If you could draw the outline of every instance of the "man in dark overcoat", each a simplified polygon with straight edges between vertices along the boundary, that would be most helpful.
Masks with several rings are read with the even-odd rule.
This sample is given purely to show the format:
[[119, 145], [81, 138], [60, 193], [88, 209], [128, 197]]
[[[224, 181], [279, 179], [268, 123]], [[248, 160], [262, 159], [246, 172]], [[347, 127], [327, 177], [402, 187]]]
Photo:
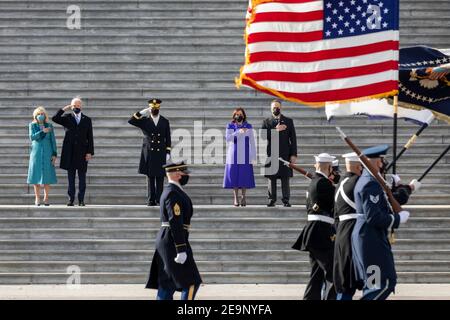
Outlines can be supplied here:
[[189, 179], [189, 172], [184, 162], [179, 163], [175, 163], [164, 165], [166, 170], [169, 183], [164, 190], [161, 198], [160, 209], [161, 228], [156, 237], [156, 245], [148, 281], [147, 280], [146, 288], [158, 290], [157, 295], [157, 300], [173, 300], [173, 294], [177, 291], [181, 291], [181, 300], [193, 300], [202, 281], [201, 277], [194, 259], [192, 250], [189, 241], [189, 232], [193, 210], [193, 206], [190, 198], [183, 188], [187, 183]]
[[[68, 194], [69, 200], [67, 206], [73, 206], [75, 198], [75, 185], [76, 173], [78, 173], [79, 183], [79, 189], [78, 196], [79, 206], [85, 206], [86, 176], [88, 163], [94, 154], [94, 145], [93, 130], [91, 118], [82, 113], [83, 106], [81, 98], [73, 98], [70, 104], [61, 109], [52, 117], [52, 121], [64, 127], [65, 131], [65, 135], [62, 148], [60, 167], [68, 172]], [[70, 110], [70, 113], [64, 113]]]
[[165, 173], [163, 167], [170, 157], [171, 147], [171, 133], [169, 120], [160, 115], [160, 106], [162, 102], [160, 99], [152, 99], [148, 101], [149, 107], [136, 113], [129, 119], [128, 123], [141, 129], [144, 136], [141, 153], [139, 168], [138, 172], [147, 176], [147, 193], [148, 197], [147, 202], [147, 206], [154, 206], [159, 205], [161, 195], [163, 190]]

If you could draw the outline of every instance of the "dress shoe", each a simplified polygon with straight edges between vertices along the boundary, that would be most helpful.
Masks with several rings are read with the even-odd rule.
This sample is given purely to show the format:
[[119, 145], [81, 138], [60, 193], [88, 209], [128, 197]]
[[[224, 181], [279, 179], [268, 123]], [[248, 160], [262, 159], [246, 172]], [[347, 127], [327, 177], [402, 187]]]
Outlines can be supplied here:
[[241, 205], [242, 207], [246, 207], [246, 198], [245, 197], [241, 197]]
[[267, 207], [275, 207], [275, 203], [277, 202], [274, 201], [270, 201], [267, 205]]
[[288, 202], [286, 202], [282, 205], [285, 207], [291, 207], [291, 204]]
[[74, 206], [74, 202], [73, 201], [69, 201], [67, 204], [67, 206]]
[[147, 203], [147, 206], [156, 206], [157, 205], [155, 201], [151, 201]]
[[80, 201], [79, 204], [80, 207], [84, 207], [85, 205], [84, 201]]

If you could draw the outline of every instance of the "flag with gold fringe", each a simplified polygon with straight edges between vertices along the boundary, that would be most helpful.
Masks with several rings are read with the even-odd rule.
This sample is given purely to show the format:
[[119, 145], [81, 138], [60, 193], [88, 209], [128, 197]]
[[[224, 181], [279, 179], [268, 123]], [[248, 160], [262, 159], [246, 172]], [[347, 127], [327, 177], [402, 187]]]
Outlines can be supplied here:
[[286, 100], [313, 106], [322, 106], [327, 102], [355, 101], [370, 98], [380, 98], [398, 94], [398, 68], [399, 34], [398, 30], [399, 12], [399, 0], [352, 0], [348, 1], [336, 0], [279, 0], [275, 1], [261, 0], [251, 0], [247, 16], [247, 25], [245, 33], [246, 47], [245, 65], [241, 68], [240, 77], [236, 79], [236, 86], [246, 86]]
[[399, 76], [400, 80], [399, 87], [399, 105], [403, 107], [417, 109], [425, 108], [430, 110], [435, 114], [436, 118], [450, 123], [450, 56], [441, 50], [436, 49], [424, 46], [416, 46], [414, 47], [402, 48], [400, 51], [400, 69]]

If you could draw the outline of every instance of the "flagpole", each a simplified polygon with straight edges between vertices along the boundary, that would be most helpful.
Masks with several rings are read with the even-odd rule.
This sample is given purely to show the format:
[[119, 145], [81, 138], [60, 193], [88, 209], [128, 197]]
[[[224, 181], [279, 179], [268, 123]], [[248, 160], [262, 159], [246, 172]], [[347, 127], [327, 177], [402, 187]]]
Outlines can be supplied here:
[[[397, 159], [397, 138], [398, 118], [398, 95], [397, 95], [395, 96], [394, 97], [394, 115], [393, 130], [393, 159]], [[395, 174], [396, 174], [396, 161], [394, 160], [392, 168], [392, 173]]]
[[394, 166], [396, 163], [405, 152], [410, 148], [411, 148], [417, 139], [425, 129], [429, 126], [428, 123], [424, 123], [420, 129], [413, 135], [394, 159], [388, 166], [386, 169], [386, 173], [392, 166]]
[[428, 167], [428, 168], [422, 175], [418, 180], [420, 183], [425, 177], [436, 165], [449, 151], [450, 149], [450, 144], [440, 155], [433, 163], [432, 165]]

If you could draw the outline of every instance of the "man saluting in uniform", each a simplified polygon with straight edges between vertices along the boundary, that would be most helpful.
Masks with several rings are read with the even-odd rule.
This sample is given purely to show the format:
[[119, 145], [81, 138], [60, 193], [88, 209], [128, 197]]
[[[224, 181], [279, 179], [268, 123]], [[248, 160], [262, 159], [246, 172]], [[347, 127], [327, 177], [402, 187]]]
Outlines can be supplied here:
[[160, 204], [161, 228], [157, 235], [156, 242], [156, 249], [153, 258], [148, 282], [146, 288], [158, 290], [157, 295], [157, 300], [173, 300], [173, 295], [175, 291], [182, 291], [181, 300], [193, 300], [202, 281], [188, 240], [190, 223], [193, 213], [193, 208], [192, 203], [189, 197], [182, 188], [189, 180], [189, 172], [184, 162], [169, 164], [164, 166], [169, 182], [162, 195]]
[[338, 186], [335, 195], [335, 199], [334, 210], [335, 218], [339, 220], [336, 233], [334, 253], [333, 281], [337, 294], [337, 300], [351, 300], [357, 289], [362, 289], [357, 286], [354, 271], [352, 258], [351, 237], [354, 226], [356, 222], [356, 208], [354, 200], [354, 188], [362, 172], [362, 166], [356, 153], [349, 153], [342, 156], [345, 160], [346, 172], [341, 182]]
[[308, 217], [308, 221], [296, 242], [292, 248], [301, 251], [308, 251], [310, 256], [311, 269], [310, 280], [306, 288], [304, 295], [305, 300], [335, 299], [336, 294], [332, 284], [333, 280], [332, 270], [333, 272], [334, 223], [333, 212], [335, 188], [329, 177], [332, 172], [332, 163], [336, 157], [323, 153], [315, 157], [316, 161], [316, 171], [309, 185], [306, 204]]
[[[394, 291], [397, 279], [393, 255], [389, 238], [389, 231], [393, 229], [397, 229], [401, 223], [405, 223], [409, 217], [409, 212], [403, 211], [397, 214], [393, 213], [386, 196], [381, 186], [368, 170], [364, 169], [362, 174], [357, 183], [354, 192], [356, 212], [358, 215], [352, 235], [352, 244], [353, 260], [356, 272], [356, 280], [364, 284], [363, 295], [362, 300], [384, 300]], [[385, 145], [381, 145], [364, 150], [363, 152], [370, 160], [375, 167], [382, 171], [383, 165], [383, 159], [387, 152], [389, 146]]]
[[160, 105], [162, 101], [158, 99], [152, 99], [148, 101], [149, 107], [136, 113], [129, 119], [128, 123], [141, 129], [144, 135], [139, 168], [139, 173], [147, 176], [147, 193], [148, 195], [147, 206], [153, 206], [159, 205], [160, 198], [163, 190], [165, 173], [162, 167], [170, 157], [171, 147], [171, 134], [169, 121], [164, 117], [159, 114], [160, 110]]

